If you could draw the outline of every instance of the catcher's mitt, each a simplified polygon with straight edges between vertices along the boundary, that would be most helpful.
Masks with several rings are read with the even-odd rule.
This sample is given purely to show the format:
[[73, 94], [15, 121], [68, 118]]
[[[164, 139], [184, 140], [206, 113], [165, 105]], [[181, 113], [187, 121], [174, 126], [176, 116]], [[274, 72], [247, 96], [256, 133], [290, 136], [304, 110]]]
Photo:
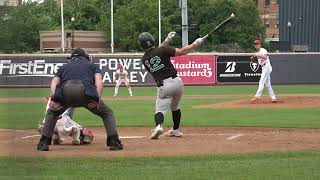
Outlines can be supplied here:
[[93, 136], [94, 138], [92, 131], [87, 128], [83, 128], [81, 131], [80, 140], [80, 144], [90, 144], [93, 140]]

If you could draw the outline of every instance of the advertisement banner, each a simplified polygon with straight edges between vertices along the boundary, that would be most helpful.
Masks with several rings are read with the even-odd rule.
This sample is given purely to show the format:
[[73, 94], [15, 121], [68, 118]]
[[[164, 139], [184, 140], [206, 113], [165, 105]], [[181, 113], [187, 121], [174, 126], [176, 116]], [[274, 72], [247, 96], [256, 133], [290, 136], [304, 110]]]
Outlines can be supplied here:
[[252, 61], [250, 60], [250, 56], [218, 56], [217, 59], [217, 81], [221, 83], [228, 83], [249, 82], [258, 82], [260, 78], [262, 69], [261, 68], [257, 61]]
[[186, 56], [179, 56], [171, 58], [171, 61], [174, 66], [177, 70], [179, 75], [184, 83], [185, 84], [212, 84], [216, 83], [216, 79], [215, 56], [197, 55], [190, 55]]
[[[35, 56], [0, 56], [0, 86], [4, 87], [11, 86], [49, 86], [52, 78], [57, 71], [61, 66], [69, 61], [66, 56], [44, 56], [39, 55]], [[129, 74], [129, 79], [131, 84], [148, 85], [155, 85], [153, 78], [146, 70], [141, 61], [141, 56], [101, 56], [92, 56], [92, 63], [98, 64], [102, 71], [103, 81], [105, 85], [110, 85], [115, 83], [115, 74], [118, 64], [122, 64]], [[185, 84], [211, 84], [215, 83], [215, 61], [214, 56], [204, 56], [198, 55], [196, 56], [189, 56], [175, 57], [171, 59], [172, 62], [177, 69]]]

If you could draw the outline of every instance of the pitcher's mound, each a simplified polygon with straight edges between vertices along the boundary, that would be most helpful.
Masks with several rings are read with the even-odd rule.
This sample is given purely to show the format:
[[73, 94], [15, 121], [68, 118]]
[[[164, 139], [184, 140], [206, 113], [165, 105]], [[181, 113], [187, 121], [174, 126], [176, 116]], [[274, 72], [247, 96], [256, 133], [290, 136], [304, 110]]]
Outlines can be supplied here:
[[279, 97], [277, 102], [276, 103], [272, 103], [270, 99], [266, 97], [264, 97], [257, 101], [253, 103], [250, 102], [250, 99], [232, 101], [220, 103], [203, 105], [195, 106], [192, 107], [195, 108], [205, 108], [203, 109], [210, 108], [308, 108], [306, 107], [311, 108], [320, 107], [320, 97], [314, 96], [282, 96], [284, 97]]

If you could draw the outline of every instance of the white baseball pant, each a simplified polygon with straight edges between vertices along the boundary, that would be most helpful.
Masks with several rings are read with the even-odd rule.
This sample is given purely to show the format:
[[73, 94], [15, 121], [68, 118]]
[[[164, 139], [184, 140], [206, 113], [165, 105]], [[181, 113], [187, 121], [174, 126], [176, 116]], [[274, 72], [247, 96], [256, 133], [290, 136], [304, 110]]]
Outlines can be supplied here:
[[272, 99], [276, 99], [274, 92], [271, 85], [271, 77], [272, 68], [270, 63], [268, 63], [263, 66], [262, 67], [262, 72], [261, 77], [259, 81], [259, 86], [255, 96], [258, 97], [259, 97], [263, 94], [262, 93], [265, 85], [267, 89], [269, 94]]

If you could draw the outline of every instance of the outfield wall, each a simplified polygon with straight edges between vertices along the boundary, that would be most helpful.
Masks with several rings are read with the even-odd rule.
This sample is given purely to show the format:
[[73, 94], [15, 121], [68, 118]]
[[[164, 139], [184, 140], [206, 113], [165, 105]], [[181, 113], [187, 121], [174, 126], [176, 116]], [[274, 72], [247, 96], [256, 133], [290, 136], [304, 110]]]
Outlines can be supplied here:
[[[251, 54], [243, 54], [233, 53], [231, 54], [195, 53], [190, 55], [178, 57], [173, 57], [171, 61], [178, 71], [185, 84], [190, 85], [238, 84], [258, 83], [261, 74], [261, 68], [257, 63], [249, 61]], [[12, 55], [0, 55], [0, 87], [48, 87], [51, 79], [59, 67], [68, 62], [68, 55], [52, 54], [38, 54], [34, 55], [24, 54]], [[320, 53], [295, 53], [289, 54], [285, 53], [275, 54], [270, 54], [270, 58], [273, 66], [272, 81], [275, 84], [307, 84], [320, 83], [320, 79], [318, 75], [318, 67], [320, 67]], [[98, 64], [102, 71], [103, 79], [105, 85], [114, 85], [115, 72], [118, 64], [122, 64], [129, 73], [131, 84], [136, 85], [154, 85], [153, 79], [141, 63], [142, 54], [91, 54], [92, 62]]]

